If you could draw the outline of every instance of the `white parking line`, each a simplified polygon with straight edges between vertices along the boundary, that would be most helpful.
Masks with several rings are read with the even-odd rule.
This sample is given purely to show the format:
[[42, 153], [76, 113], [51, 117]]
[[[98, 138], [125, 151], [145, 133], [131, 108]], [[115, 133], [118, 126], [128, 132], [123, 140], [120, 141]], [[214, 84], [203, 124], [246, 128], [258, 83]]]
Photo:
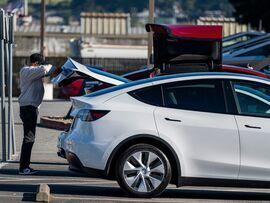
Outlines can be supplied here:
[[[22, 177], [24, 178], [10, 177], [1, 177], [0, 182], [14, 182], [19, 181], [17, 182], [26, 181], [65, 181], [65, 183], [76, 183], [80, 182], [82, 183], [86, 183], [93, 184], [91, 183], [100, 184], [110, 184], [115, 183], [117, 182], [111, 181], [93, 180], [87, 180], [83, 179], [79, 180], [77, 179], [73, 179], [61, 178], [63, 179], [55, 178], [28, 178]], [[54, 184], [57, 183], [59, 182], [54, 182]]]
[[[17, 153], [13, 155], [12, 154], [12, 159], [10, 160], [16, 160], [18, 158], [19, 154]], [[0, 169], [8, 164], [10, 163], [8, 162], [3, 162], [5, 163], [1, 162], [0, 163]]]
[[[149, 202], [154, 203], [152, 202], [163, 203], [171, 203], [171, 202], [175, 203], [176, 201], [175, 199], [169, 200], [151, 199], [132, 199], [126, 198], [126, 197], [122, 199], [118, 198], [110, 198], [96, 197], [90, 198], [92, 197], [87, 198], [73, 197], [65, 197], [53, 196], [53, 200], [81, 200], [85, 201], [102, 202], [147, 202], [147, 203]], [[188, 202], [185, 200], [177, 200], [177, 202]]]
[[0, 163], [0, 169], [6, 165], [9, 163]]
[[22, 195], [18, 196], [20, 195], [17, 196], [17, 194], [14, 195], [14, 193], [10, 194], [11, 195], [7, 194], [3, 194], [5, 195], [0, 194], [0, 197], [7, 197], [14, 196], [19, 197], [24, 197]]

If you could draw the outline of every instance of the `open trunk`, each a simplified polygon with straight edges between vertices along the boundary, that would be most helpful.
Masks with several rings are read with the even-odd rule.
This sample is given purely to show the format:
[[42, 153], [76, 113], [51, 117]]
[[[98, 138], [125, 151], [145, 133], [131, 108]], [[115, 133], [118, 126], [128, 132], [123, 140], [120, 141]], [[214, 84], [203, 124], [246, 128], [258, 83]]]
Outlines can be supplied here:
[[162, 71], [161, 73], [169, 74], [174, 73], [188, 72], [199, 71], [211, 71], [213, 70], [222, 63], [222, 26], [210, 26], [188, 25], [169, 25], [151, 24], [147, 24], [146, 29], [148, 32], [153, 31], [154, 61], [154, 66]]
[[60, 74], [51, 80], [54, 85], [64, 86], [78, 79], [85, 79], [90, 80], [97, 81], [111, 85], [118, 85], [123, 84], [129, 82], [129, 80], [125, 78], [106, 72], [98, 69], [89, 67], [79, 63], [70, 58], [69, 57], [63, 66], [62, 65], [62, 70]]

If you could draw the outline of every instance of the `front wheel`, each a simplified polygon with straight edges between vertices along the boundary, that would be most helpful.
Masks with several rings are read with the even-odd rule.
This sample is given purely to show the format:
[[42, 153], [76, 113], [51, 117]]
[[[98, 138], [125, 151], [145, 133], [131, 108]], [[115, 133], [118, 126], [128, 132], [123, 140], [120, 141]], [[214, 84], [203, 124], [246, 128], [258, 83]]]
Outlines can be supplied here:
[[132, 146], [122, 153], [118, 160], [116, 164], [116, 174], [117, 180], [121, 188], [128, 193], [133, 196], [140, 197], [153, 197], [158, 195], [162, 193], [165, 189], [169, 183], [171, 178], [171, 168], [170, 163], [168, 159], [164, 153], [156, 147], [148, 144], [138, 144]]

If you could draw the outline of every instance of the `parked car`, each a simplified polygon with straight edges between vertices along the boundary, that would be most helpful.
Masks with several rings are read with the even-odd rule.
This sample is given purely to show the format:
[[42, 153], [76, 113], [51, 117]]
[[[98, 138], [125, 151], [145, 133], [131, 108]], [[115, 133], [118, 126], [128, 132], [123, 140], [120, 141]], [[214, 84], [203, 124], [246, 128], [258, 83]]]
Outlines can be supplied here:
[[254, 46], [258, 44], [266, 42], [270, 40], [270, 33], [265, 33], [261, 35], [250, 39], [246, 41], [244, 41], [240, 43], [238, 43], [230, 47], [224, 48], [222, 50], [223, 54], [226, 53], [233, 52], [238, 50], [243, 49]]
[[[91, 75], [88, 78], [87, 75], [78, 75], [77, 73], [77, 77], [72, 79], [69, 77], [74, 77], [73, 72], [76, 72], [77, 69], [74, 71], [69, 68], [74, 67], [74, 66], [70, 65], [73, 63], [68, 60], [67, 61], [62, 67], [62, 71], [60, 75], [62, 81], [59, 81], [55, 82], [56, 78], [53, 79], [53, 83], [57, 83], [60, 88], [59, 89], [58, 98], [67, 99], [68, 99], [73, 96], [81, 96], [87, 93], [88, 89], [93, 88], [99, 85], [100, 83], [95, 80]], [[103, 67], [85, 64], [85, 70], [89, 70], [90, 72], [96, 69], [96, 70], [105, 71]], [[63, 78], [64, 76], [65, 80], [63, 82]]]
[[57, 98], [66, 99], [68, 99], [73, 96], [79, 96], [84, 95], [83, 91], [84, 81], [83, 79], [79, 79], [74, 81], [69, 84], [67, 84], [59, 89], [59, 94], [58, 92]]
[[226, 53], [223, 54], [223, 63], [226, 64], [240, 66], [245, 67], [250, 66], [257, 70], [259, 70], [269, 65], [270, 61], [269, 59], [270, 51], [270, 34], [267, 34], [268, 36], [265, 40], [261, 41], [257, 41], [253, 43], [249, 43], [243, 46]]
[[267, 74], [266, 70], [263, 72], [258, 71], [248, 68], [241, 67], [229, 65], [223, 65], [219, 67], [218, 66], [216, 71], [223, 72], [235, 73], [251, 75], [270, 79], [270, 74]]
[[[72, 98], [74, 120], [69, 131], [61, 133], [58, 142], [59, 155], [67, 158], [71, 169], [93, 174], [98, 173], [106, 178], [115, 179], [128, 194], [140, 197], [151, 197], [156, 196], [163, 192], [169, 183], [179, 186], [196, 184], [201, 185], [210, 184], [216, 181], [221, 187], [223, 183], [236, 183], [248, 180], [258, 181], [263, 180], [270, 181], [270, 159], [265, 155], [268, 151], [268, 136], [270, 132], [269, 122], [270, 116], [270, 82], [266, 74], [248, 69], [225, 66], [221, 65], [221, 42], [222, 30], [220, 26], [181, 26], [148, 24], [146, 29], [154, 32], [154, 69], [159, 69], [161, 75], [150, 78], [133, 81], [127, 79], [90, 70], [88, 72], [84, 66], [70, 59], [67, 61], [66, 70], [69, 74], [63, 74], [54, 80], [63, 83], [84, 76], [90, 76], [101, 82], [114, 86], [103, 89], [81, 97]], [[248, 74], [241, 74], [204, 71], [221, 71], [244, 72]]]
[[[139, 197], [153, 197], [163, 192], [169, 183], [179, 186], [196, 184], [203, 185], [216, 181], [221, 185], [230, 183], [233, 179], [237, 184], [249, 179], [250, 183], [261, 181], [270, 181], [270, 160], [267, 156], [270, 130], [269, 122], [270, 116], [270, 80], [241, 74], [223, 73], [206, 73], [175, 74], [131, 82], [101, 90], [82, 97], [72, 98], [74, 121], [64, 142], [67, 158], [71, 168], [85, 172], [101, 173], [104, 177], [117, 180], [122, 189], [131, 195]], [[62, 148], [61, 136], [58, 147]]]
[[264, 39], [266, 35], [269, 38], [265, 33], [261, 32], [241, 32], [239, 33], [225, 37], [222, 40], [222, 49], [223, 53], [228, 52], [235, 49], [239, 47], [241, 47], [251, 42]]

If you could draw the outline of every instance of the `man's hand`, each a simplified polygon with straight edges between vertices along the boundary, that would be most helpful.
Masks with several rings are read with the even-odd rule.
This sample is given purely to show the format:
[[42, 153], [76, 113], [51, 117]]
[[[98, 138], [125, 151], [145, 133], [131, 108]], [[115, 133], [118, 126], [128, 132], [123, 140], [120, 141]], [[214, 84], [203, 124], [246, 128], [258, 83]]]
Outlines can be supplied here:
[[54, 77], [55, 77], [59, 74], [60, 74], [62, 70], [61, 67], [56, 67], [55, 71], [53, 72], [51, 76]]

